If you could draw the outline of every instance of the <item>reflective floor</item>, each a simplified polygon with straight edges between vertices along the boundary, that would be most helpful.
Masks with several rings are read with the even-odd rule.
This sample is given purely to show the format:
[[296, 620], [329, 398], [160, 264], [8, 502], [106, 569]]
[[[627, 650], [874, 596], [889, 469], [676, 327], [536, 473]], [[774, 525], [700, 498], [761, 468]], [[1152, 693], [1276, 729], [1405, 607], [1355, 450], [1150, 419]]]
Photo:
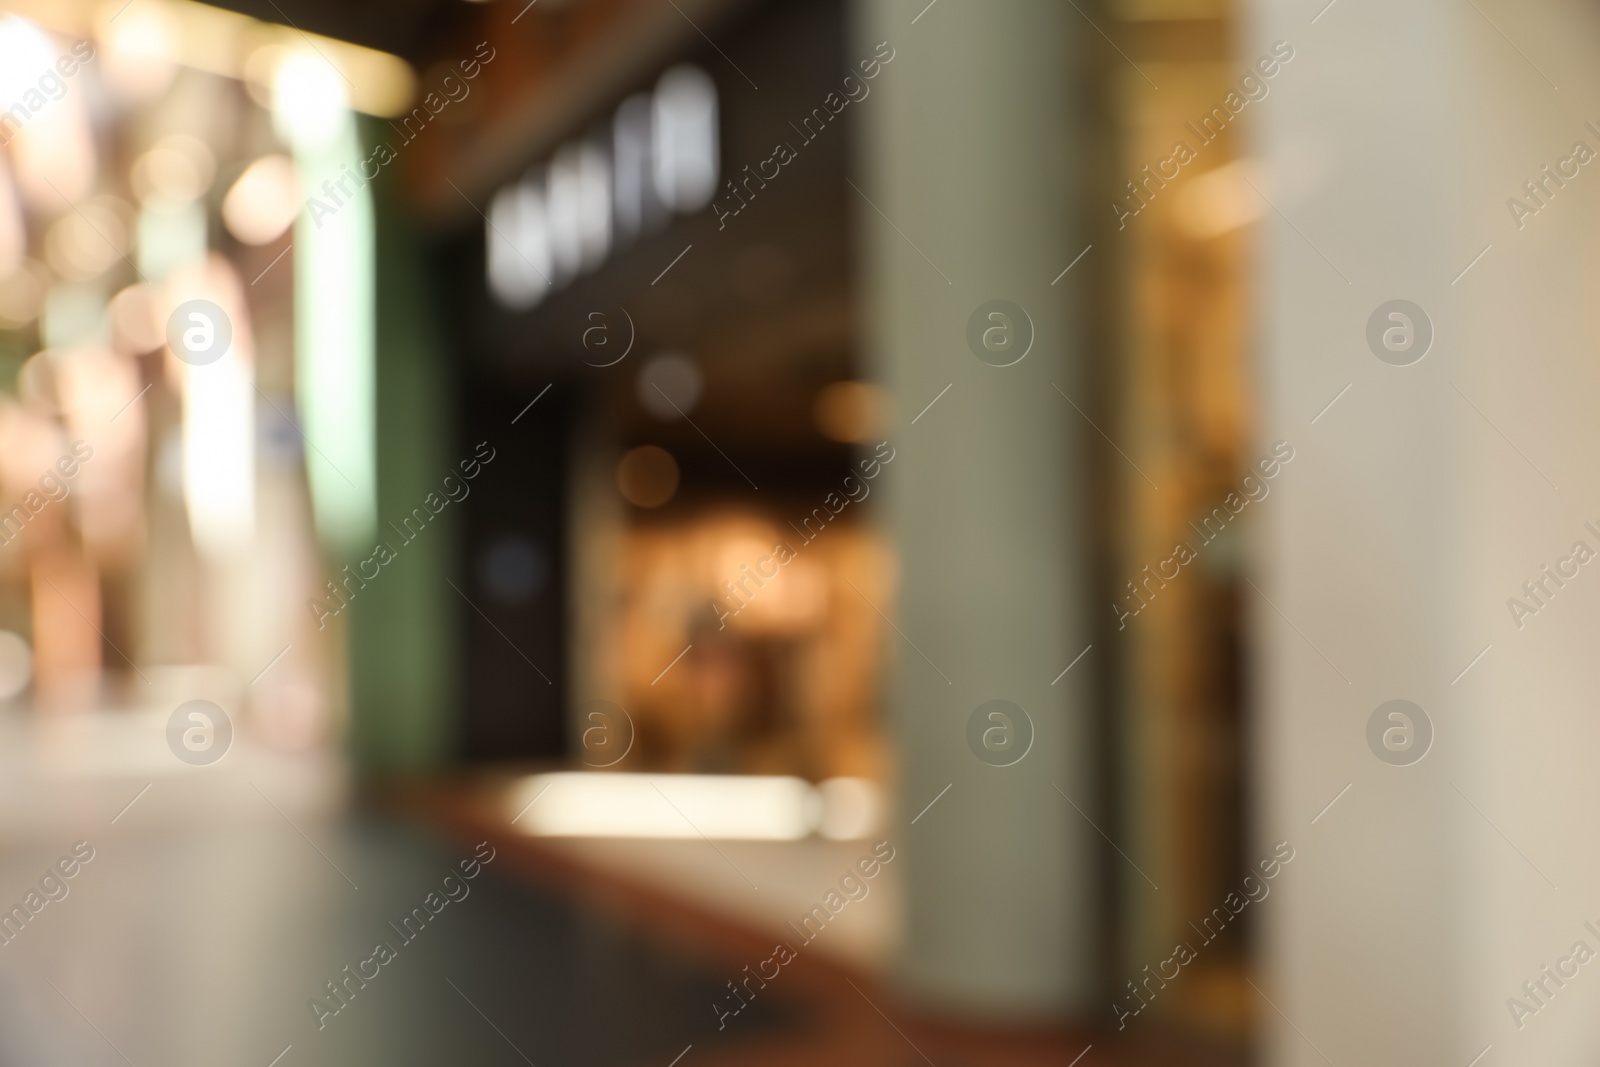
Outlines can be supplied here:
[[[15, 846], [0, 854], [0, 897], [8, 909], [46, 882], [27, 921], [0, 950], [0, 1065], [246, 1065], [361, 1064], [668, 1064], [691, 1043], [705, 1046], [717, 1029], [710, 1009], [726, 979], [511, 879], [499, 853], [470, 880], [448, 876], [475, 851], [378, 818], [344, 823], [259, 824], [242, 833], [200, 826], [152, 832], [129, 818], [88, 842], [94, 855], [69, 878], [47, 877], [76, 841]], [[783, 1014], [771, 1001], [753, 1004], [739, 1019], [746, 1036], [774, 1031]], [[325, 983], [345, 977], [344, 967], [374, 976], [363, 985], [346, 979], [348, 1004], [332, 998]], [[418, 907], [431, 918], [403, 932], [396, 929]], [[308, 1002], [317, 997], [340, 1011], [319, 1016]], [[380, 942], [394, 950], [386, 964], [373, 954]]]
[[348, 769], [326, 752], [270, 753], [241, 736], [221, 762], [195, 767], [170, 759], [163, 714], [128, 709], [68, 717], [0, 717], [0, 1067], [397, 1065], [450, 1063], [676, 1067], [913, 1065], [1011, 1067], [1136, 1065], [1240, 1063], [1236, 1050], [1175, 1046], [1153, 1029], [1139, 1036], [1056, 1028], [961, 1025], [929, 1005], [919, 1010], [899, 998], [887, 939], [899, 913], [898, 864], [792, 962], [736, 1016], [724, 1020], [747, 965], [759, 967], [783, 932], [868, 843], [542, 838], [512, 821], [525, 804], [506, 775], [419, 781], [352, 804]]

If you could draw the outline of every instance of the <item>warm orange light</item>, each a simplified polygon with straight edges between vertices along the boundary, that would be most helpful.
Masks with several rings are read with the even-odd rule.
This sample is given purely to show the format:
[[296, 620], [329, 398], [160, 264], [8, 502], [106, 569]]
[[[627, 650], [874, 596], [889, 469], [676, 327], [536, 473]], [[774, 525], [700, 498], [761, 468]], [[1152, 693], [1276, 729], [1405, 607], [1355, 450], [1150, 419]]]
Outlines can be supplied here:
[[619, 462], [616, 473], [617, 486], [624, 499], [638, 507], [653, 508], [665, 504], [675, 495], [679, 482], [679, 467], [670, 453], [656, 446], [646, 445], [626, 452]]
[[819, 392], [815, 401], [814, 414], [817, 427], [822, 434], [832, 440], [848, 443], [861, 443], [874, 439], [883, 425], [885, 404], [881, 389], [868, 383], [857, 381], [842, 381], [831, 384]]
[[276, 240], [287, 230], [300, 210], [301, 202], [296, 174], [292, 163], [286, 156], [274, 154], [257, 159], [246, 168], [225, 196], [222, 207], [223, 220], [229, 232], [241, 242], [252, 245], [264, 245]]

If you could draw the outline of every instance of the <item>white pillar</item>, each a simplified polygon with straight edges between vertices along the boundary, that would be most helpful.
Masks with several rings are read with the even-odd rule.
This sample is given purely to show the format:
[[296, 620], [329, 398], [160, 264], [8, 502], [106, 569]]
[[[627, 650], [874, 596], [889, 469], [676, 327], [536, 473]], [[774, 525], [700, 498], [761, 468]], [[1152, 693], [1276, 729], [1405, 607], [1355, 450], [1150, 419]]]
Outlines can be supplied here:
[[[1051, 683], [1085, 645], [1079, 562], [1083, 556], [1079, 444], [1088, 430], [1063, 395], [1078, 389], [1072, 280], [1050, 285], [1083, 246], [1073, 226], [1077, 173], [1068, 165], [1077, 107], [1067, 64], [1079, 17], [1053, 0], [922, 4], [892, 0], [859, 0], [852, 62], [894, 50], [855, 115], [861, 194], [849, 193], [864, 248], [869, 359], [894, 400], [894, 461], [885, 474], [886, 522], [900, 565], [895, 601], [881, 606], [896, 621], [888, 702], [898, 740], [901, 849], [910, 889], [901, 974], [906, 991], [926, 1003], [972, 1014], [1044, 1017], [1081, 1007], [1092, 988], [1095, 961], [1090, 910], [1100, 838], [1067, 798], [1096, 818], [1081, 668]], [[968, 749], [968, 717], [992, 698], [1023, 707], [1036, 733], [1030, 752], [1012, 767], [989, 766]], [[1033, 346], [1015, 366], [991, 366], [968, 349], [968, 322], [979, 306], [997, 298], [1021, 306], [1033, 324]], [[1018, 339], [1028, 328], [1012, 315]]]

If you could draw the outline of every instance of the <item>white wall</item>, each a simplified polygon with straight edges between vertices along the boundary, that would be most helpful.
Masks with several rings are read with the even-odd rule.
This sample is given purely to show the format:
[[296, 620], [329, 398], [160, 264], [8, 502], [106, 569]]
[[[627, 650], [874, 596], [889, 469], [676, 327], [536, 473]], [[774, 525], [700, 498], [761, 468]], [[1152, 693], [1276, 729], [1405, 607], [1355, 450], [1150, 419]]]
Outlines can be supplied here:
[[[1340, 0], [1318, 17], [1321, 3], [1261, 0], [1252, 8], [1241, 64], [1286, 38], [1298, 53], [1257, 117], [1257, 153], [1267, 163], [1274, 211], [1262, 222], [1262, 438], [1291, 440], [1299, 453], [1268, 509], [1257, 582], [1279, 612], [1257, 597], [1259, 847], [1286, 837], [1299, 852], [1267, 911], [1266, 964], [1261, 1007], [1270, 1064], [1467, 1064], [1491, 1045], [1482, 1065], [1587, 1063], [1600, 1053], [1600, 962], [1588, 965], [1519, 1031], [1505, 1002], [1580, 939], [1599, 952], [1600, 864], [1600, 723], [1594, 638], [1600, 631], [1600, 566], [1589, 566], [1518, 632], [1505, 601], [1580, 538], [1598, 551], [1600, 494], [1590, 469], [1600, 441], [1594, 414], [1600, 395], [1591, 295], [1600, 284], [1600, 163], [1590, 164], [1519, 232], [1505, 201], [1580, 138], [1600, 152], [1586, 119], [1600, 120], [1600, 22], [1592, 5], [1440, 0], [1387, 4]], [[1434, 747], [1419, 764], [1394, 768], [1369, 752], [1363, 729], [1374, 707], [1394, 697], [1416, 701], [1433, 720]], [[1436, 327], [1432, 351], [1412, 367], [1387, 366], [1367, 350], [1367, 316], [1392, 297], [1420, 303]], [[1348, 782], [1352, 787], [1314, 826], [1310, 821]], [[1348, 383], [1352, 388], [1312, 426], [1311, 419]], [[1452, 284], [1487, 244], [1491, 251]]]

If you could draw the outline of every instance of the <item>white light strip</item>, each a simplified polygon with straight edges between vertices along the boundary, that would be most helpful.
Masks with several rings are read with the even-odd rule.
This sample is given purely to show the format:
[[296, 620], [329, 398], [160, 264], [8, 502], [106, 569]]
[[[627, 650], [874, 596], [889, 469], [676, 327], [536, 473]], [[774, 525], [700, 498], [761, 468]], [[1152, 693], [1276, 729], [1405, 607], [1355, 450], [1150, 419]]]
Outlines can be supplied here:
[[717, 98], [713, 82], [704, 72], [694, 66], [680, 65], [669, 70], [662, 76], [655, 92], [653, 163], [656, 192], [662, 201], [683, 214], [703, 208], [711, 200], [716, 187], [718, 164]]
[[820, 829], [827, 836], [852, 839], [869, 836], [879, 823], [876, 785], [857, 779], [835, 779], [817, 788], [799, 778], [782, 776], [670, 775], [593, 772], [558, 772], [532, 776], [518, 782], [507, 797], [507, 812], [522, 832], [533, 836], [790, 841], [803, 839]]
[[350, 182], [349, 175], [358, 171], [362, 154], [354, 117], [343, 104], [341, 86], [328, 69], [308, 54], [298, 53], [280, 66], [274, 94], [274, 124], [293, 147], [295, 164], [305, 188], [323, 191], [337, 213], [330, 220], [302, 211], [296, 218], [293, 243], [296, 406], [302, 424], [315, 525], [324, 542], [342, 553], [370, 546], [377, 515], [375, 215], [370, 185]]

